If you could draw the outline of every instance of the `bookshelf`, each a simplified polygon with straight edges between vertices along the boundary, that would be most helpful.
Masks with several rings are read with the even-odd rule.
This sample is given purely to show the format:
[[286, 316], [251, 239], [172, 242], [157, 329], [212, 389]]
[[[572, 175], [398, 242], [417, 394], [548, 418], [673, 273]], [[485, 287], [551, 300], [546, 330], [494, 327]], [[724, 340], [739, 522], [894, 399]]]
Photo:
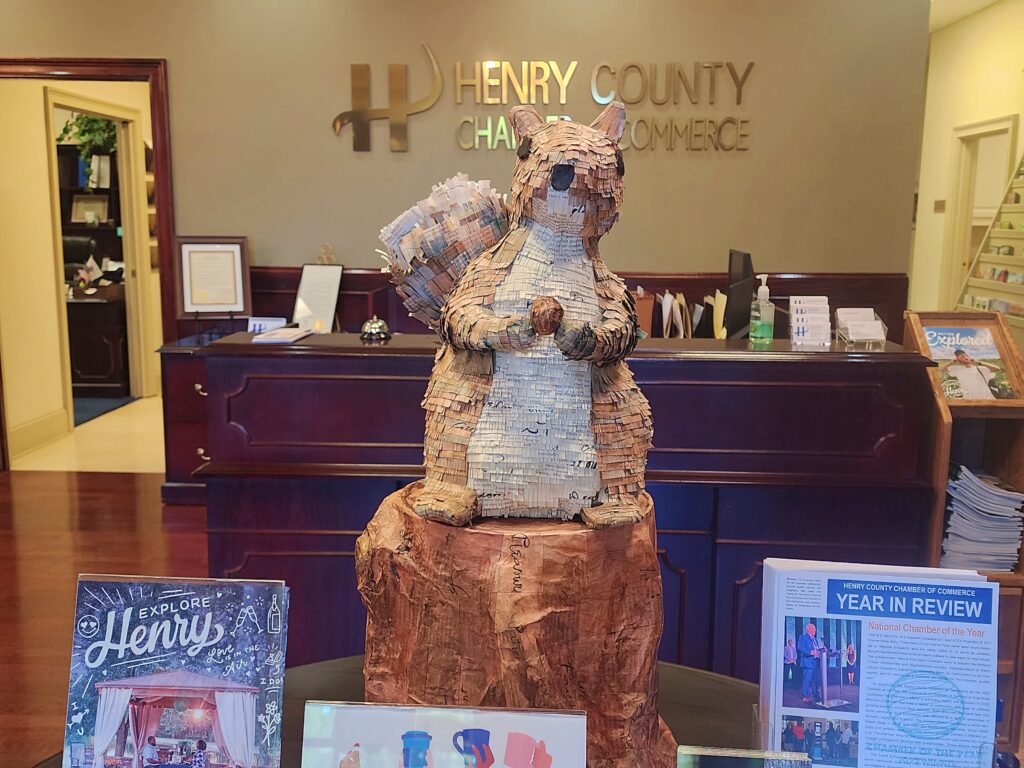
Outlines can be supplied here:
[[[975, 311], [914, 313], [909, 311], [905, 315], [904, 345], [932, 358], [924, 330], [930, 327], [991, 328], [997, 340], [1001, 358], [1017, 398], [1002, 400], [959, 400], [947, 398], [942, 385], [942, 375], [937, 367], [929, 370], [932, 394], [932, 459], [929, 475], [934, 494], [928, 545], [930, 565], [939, 567], [946, 520], [946, 496], [950, 464], [962, 464], [996, 477], [1018, 490], [1024, 489], [1024, 364], [1008, 318], [1003, 313]], [[1003, 703], [1003, 717], [997, 729], [997, 748], [1001, 751], [1020, 752], [1021, 722], [1024, 709], [1024, 566], [1019, 559], [1014, 572], [987, 572], [987, 578], [1000, 584], [999, 653], [997, 672], [997, 692]]]

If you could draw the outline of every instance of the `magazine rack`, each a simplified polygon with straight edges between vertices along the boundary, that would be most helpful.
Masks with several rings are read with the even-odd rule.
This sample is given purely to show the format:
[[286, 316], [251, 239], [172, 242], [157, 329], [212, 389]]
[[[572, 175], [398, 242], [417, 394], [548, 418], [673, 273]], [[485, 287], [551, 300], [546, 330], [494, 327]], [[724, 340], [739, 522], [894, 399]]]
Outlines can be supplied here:
[[[1019, 490], [1024, 490], [1024, 362], [1005, 317], [1001, 313], [974, 311], [944, 312], [909, 312], [905, 313], [904, 345], [932, 358], [926, 339], [924, 327], [991, 328], [1011, 387], [1019, 397], [1013, 399], [993, 400], [948, 399], [943, 389], [938, 368], [929, 369], [933, 396], [932, 464], [929, 474], [934, 496], [928, 543], [928, 565], [940, 566], [945, 523], [946, 494], [950, 463], [957, 462], [973, 465]], [[989, 572], [987, 578], [1000, 584], [1000, 634], [997, 688], [1003, 703], [1003, 713], [997, 736], [997, 750], [1019, 752], [1022, 714], [1024, 710], [1024, 669], [1018, 659], [1024, 658], [1024, 566], [1019, 559], [1015, 573]]]

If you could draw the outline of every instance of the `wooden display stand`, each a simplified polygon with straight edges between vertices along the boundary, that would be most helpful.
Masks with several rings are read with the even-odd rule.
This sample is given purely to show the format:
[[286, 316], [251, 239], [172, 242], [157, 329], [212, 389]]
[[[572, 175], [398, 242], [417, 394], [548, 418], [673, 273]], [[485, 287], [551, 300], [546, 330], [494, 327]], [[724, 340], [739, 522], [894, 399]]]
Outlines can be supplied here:
[[422, 519], [412, 511], [412, 501], [422, 484], [414, 483], [386, 498], [356, 545], [358, 587], [367, 611], [365, 670], [366, 701], [384, 703], [573, 710], [587, 711], [587, 763], [590, 768], [667, 768], [675, 765], [675, 742], [657, 712], [657, 649], [663, 625], [662, 597], [652, 503], [647, 496], [648, 513], [643, 522], [618, 528], [592, 531], [575, 522], [489, 519], [461, 529]]
[[[987, 312], [939, 312], [919, 313], [907, 311], [905, 315], [904, 345], [930, 357], [924, 329], [929, 326], [991, 328], [996, 339], [1008, 378], [1019, 398], [1000, 400], [956, 400], [945, 397], [937, 368], [929, 370], [933, 394], [933, 457], [930, 474], [934, 497], [929, 536], [929, 565], [939, 567], [945, 528], [946, 497], [950, 463], [963, 463], [996, 477], [1017, 490], [1024, 490], [1024, 362], [1003, 314]], [[997, 750], [1017, 753], [1020, 749], [1021, 721], [1024, 710], [1024, 603], [1024, 563], [1019, 559], [1015, 573], [987, 573], [989, 579], [1000, 583], [999, 652], [997, 691], [1004, 704], [1002, 721], [997, 732]]]

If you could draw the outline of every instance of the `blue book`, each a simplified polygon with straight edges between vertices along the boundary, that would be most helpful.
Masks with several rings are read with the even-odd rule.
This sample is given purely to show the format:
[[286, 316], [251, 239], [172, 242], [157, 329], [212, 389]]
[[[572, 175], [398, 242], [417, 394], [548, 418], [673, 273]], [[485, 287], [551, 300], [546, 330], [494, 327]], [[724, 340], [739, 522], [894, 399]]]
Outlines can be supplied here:
[[233, 765], [279, 768], [288, 603], [288, 590], [284, 583], [85, 575], [79, 577], [73, 642], [63, 765], [67, 768], [139, 765], [154, 757], [162, 764]]

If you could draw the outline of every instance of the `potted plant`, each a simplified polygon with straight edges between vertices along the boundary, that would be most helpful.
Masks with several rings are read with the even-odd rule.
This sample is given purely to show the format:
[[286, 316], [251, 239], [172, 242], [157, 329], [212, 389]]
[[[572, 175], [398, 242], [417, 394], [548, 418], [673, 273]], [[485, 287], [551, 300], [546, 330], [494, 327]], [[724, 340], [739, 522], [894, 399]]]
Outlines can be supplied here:
[[116, 124], [111, 120], [86, 114], [76, 113], [66, 123], [57, 139], [58, 142], [75, 141], [79, 145], [80, 168], [87, 169], [85, 184], [86, 188], [98, 187], [100, 164], [106, 164], [109, 173], [110, 162], [109, 157], [117, 149], [117, 137]]

